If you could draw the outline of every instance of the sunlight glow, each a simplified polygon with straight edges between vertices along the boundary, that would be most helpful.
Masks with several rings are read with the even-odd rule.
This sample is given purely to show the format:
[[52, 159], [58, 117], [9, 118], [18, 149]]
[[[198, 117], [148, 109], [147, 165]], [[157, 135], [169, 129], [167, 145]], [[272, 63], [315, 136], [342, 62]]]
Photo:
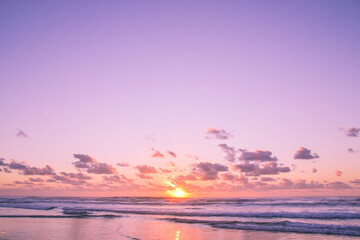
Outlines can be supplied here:
[[178, 188], [176, 188], [173, 190], [169, 190], [166, 192], [172, 196], [172, 197], [181, 198], [186, 197], [188, 194], [180, 188], [176, 187]]

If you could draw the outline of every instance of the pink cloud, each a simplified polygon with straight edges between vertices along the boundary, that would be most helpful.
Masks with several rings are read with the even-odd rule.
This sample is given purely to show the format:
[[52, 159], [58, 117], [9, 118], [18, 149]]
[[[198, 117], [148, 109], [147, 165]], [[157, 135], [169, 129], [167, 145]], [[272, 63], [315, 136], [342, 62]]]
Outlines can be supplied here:
[[113, 175], [109, 176], [103, 176], [103, 180], [107, 182], [120, 183], [129, 183], [133, 181], [133, 180], [128, 178], [123, 175]]
[[96, 164], [92, 164], [87, 170], [88, 173], [101, 174], [117, 174], [117, 172], [115, 168], [111, 165], [106, 163], [94, 163]]
[[158, 173], [158, 172], [154, 167], [146, 165], [140, 165], [135, 167], [137, 168], [135, 169], [139, 169], [137, 170], [142, 174], [154, 174]]
[[167, 153], [173, 157], [176, 158], [177, 156], [174, 152], [167, 150]]
[[225, 140], [231, 138], [232, 136], [233, 135], [228, 132], [227, 132], [223, 129], [211, 128], [207, 128], [205, 129], [206, 137], [204, 138], [210, 139]]
[[239, 171], [245, 173], [246, 176], [251, 176], [270, 175], [275, 175], [281, 173], [287, 173], [291, 171], [289, 167], [286, 167], [278, 165], [278, 163], [274, 162], [268, 162], [266, 163], [259, 163], [261, 164], [253, 163], [246, 163], [234, 165], [234, 168]]
[[264, 150], [257, 150], [253, 152], [248, 151], [244, 149], [240, 149], [241, 155], [239, 159], [241, 160], [248, 161], [277, 161], [278, 159], [274, 156], [272, 156], [272, 152], [271, 152], [267, 150], [263, 151]]
[[341, 175], [342, 177], [343, 172], [338, 170], [336, 170], [335, 173], [335, 175], [340, 177]]
[[40, 178], [29, 178], [29, 181], [34, 182], [44, 182], [44, 179]]
[[158, 151], [155, 151], [151, 156], [154, 158], [163, 158], [166, 156]]
[[225, 155], [225, 160], [229, 161], [230, 162], [234, 162], [236, 159], [236, 150], [232, 147], [230, 147], [226, 144], [219, 144], [218, 146], [220, 147], [223, 152], [225, 152], [226, 156]]
[[189, 154], [186, 154], [186, 157], [196, 161], [200, 159], [198, 156]]
[[43, 168], [30, 167], [24, 170], [23, 173], [25, 175], [55, 175], [54, 169], [51, 166], [47, 165]]
[[360, 185], [360, 179], [355, 179], [349, 182], [355, 184], [357, 185]]
[[352, 127], [348, 127], [350, 128], [340, 128], [341, 131], [345, 131], [343, 132], [347, 135], [345, 136], [352, 137], [358, 137], [360, 133], [360, 128]]
[[23, 162], [22, 163], [16, 162], [16, 161], [12, 159], [10, 163], [6, 165], [11, 169], [14, 169], [21, 170], [29, 168], [29, 166]]
[[90, 176], [82, 173], [71, 173], [61, 172], [60, 174], [67, 177], [75, 179], [84, 180], [89, 180], [94, 178]]
[[328, 188], [333, 189], [351, 189], [353, 188], [349, 185], [345, 183], [341, 182], [331, 182], [333, 183], [329, 183], [325, 186]]
[[173, 171], [168, 169], [160, 168], [158, 169], [163, 173], [172, 173]]
[[319, 158], [319, 155], [316, 153], [312, 154], [311, 152], [312, 151], [308, 149], [303, 147], [300, 147], [296, 152], [294, 155], [294, 159], [310, 160], [311, 159]]
[[141, 179], [152, 179], [154, 178], [148, 175], [144, 174], [139, 173], [141, 174], [137, 174], [135, 175]]
[[275, 181], [277, 180], [271, 177], [262, 177], [260, 180], [263, 182], [270, 182]]
[[111, 165], [106, 163], [100, 163], [94, 158], [88, 155], [84, 154], [74, 154], [74, 157], [78, 159], [79, 160], [73, 163], [76, 168], [85, 169], [88, 173], [99, 174], [117, 174], [117, 172], [115, 168]]
[[221, 173], [221, 178], [226, 181], [236, 182], [240, 182], [247, 183], [249, 181], [248, 177], [241, 175], [240, 176], [232, 174], [233, 173], [227, 172], [222, 174]]
[[23, 130], [19, 129], [17, 129], [18, 131], [16, 135], [17, 137], [22, 138], [29, 138], [29, 135], [24, 132]]
[[129, 164], [124, 162], [116, 164], [121, 167], [129, 167]]
[[194, 168], [193, 171], [196, 176], [201, 180], [214, 180], [218, 178], [218, 173], [221, 172], [228, 171], [228, 167], [224, 165], [220, 164], [217, 163], [213, 164], [209, 162], [200, 162], [202, 163], [194, 164]]

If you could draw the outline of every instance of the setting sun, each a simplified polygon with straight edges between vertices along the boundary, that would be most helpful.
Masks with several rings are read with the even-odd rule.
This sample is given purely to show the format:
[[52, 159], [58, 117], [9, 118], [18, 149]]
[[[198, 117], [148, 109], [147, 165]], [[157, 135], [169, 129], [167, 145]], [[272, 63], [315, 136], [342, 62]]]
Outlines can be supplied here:
[[175, 188], [174, 190], [170, 190], [166, 191], [173, 197], [180, 198], [186, 197], [188, 194], [180, 188]]

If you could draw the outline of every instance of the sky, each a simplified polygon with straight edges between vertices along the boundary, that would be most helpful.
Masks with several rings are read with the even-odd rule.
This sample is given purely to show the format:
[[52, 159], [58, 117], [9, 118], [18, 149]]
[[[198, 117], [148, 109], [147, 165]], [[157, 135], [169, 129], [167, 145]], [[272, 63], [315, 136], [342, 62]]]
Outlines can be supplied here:
[[220, 197], [339, 195], [360, 195], [360, 113], [358, 109], [360, 101], [360, 2], [355, 0], [285, 1], [68, 1], [0, 1], [0, 194], [12, 196], [172, 196], [179, 188], [189, 197]]

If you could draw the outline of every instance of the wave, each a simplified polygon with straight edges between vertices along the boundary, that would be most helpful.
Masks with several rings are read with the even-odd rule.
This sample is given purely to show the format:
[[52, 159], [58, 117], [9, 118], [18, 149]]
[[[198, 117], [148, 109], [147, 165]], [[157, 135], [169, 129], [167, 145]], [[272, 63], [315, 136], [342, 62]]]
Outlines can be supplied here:
[[231, 212], [227, 211], [209, 211], [208, 209], [194, 208], [182, 208], [178, 210], [170, 209], [139, 209], [141, 210], [133, 209], [120, 209], [98, 208], [74, 207], [63, 207], [40, 205], [4, 204], [0, 204], [0, 207], [26, 209], [47, 211], [59, 208], [63, 210], [63, 214], [71, 215], [72, 214], [81, 214], [83, 215], [100, 212], [104, 212], [120, 214], [149, 215], [171, 216], [188, 217], [229, 217], [252, 218], [263, 218], [270, 219], [268, 218], [311, 219], [324, 219], [328, 220], [335, 219], [360, 219], [360, 212], [336, 211], [320, 212], [300, 211], [302, 212], [282, 211], [271, 211], [261, 212], [243, 211], [236, 210]]
[[119, 218], [124, 216], [118, 215], [108, 214], [98, 215], [76, 214], [73, 214], [69, 215], [0, 215], [0, 218]]
[[46, 206], [36, 205], [32, 205], [26, 204], [28, 205], [16, 204], [0, 204], [0, 207], [13, 208], [27, 209], [38, 210], [52, 210], [56, 208], [55, 206]]
[[[163, 215], [172, 216], [205, 217], [230, 217], [253, 218], [287, 218], [310, 219], [360, 219], [360, 213], [346, 212], [200, 212], [172, 211], [162, 211], [140, 210], [119, 210], [97, 209], [86, 209], [78, 208], [74, 210], [79, 210], [91, 212], [110, 212], [120, 214], [150, 215]], [[72, 209], [64, 208], [64, 210], [70, 210]]]
[[164, 218], [163, 220], [171, 221], [180, 223], [199, 224], [205, 224], [217, 228], [235, 229], [242, 230], [256, 230], [260, 231], [283, 232], [301, 233], [322, 234], [334, 235], [355, 236], [360, 236], [360, 227], [357, 226], [341, 225], [317, 224], [313, 223], [304, 223], [288, 221], [270, 222], [256, 222], [248, 221], [250, 222], [234, 221], [217, 221], [197, 220], [193, 219], [171, 218]]

